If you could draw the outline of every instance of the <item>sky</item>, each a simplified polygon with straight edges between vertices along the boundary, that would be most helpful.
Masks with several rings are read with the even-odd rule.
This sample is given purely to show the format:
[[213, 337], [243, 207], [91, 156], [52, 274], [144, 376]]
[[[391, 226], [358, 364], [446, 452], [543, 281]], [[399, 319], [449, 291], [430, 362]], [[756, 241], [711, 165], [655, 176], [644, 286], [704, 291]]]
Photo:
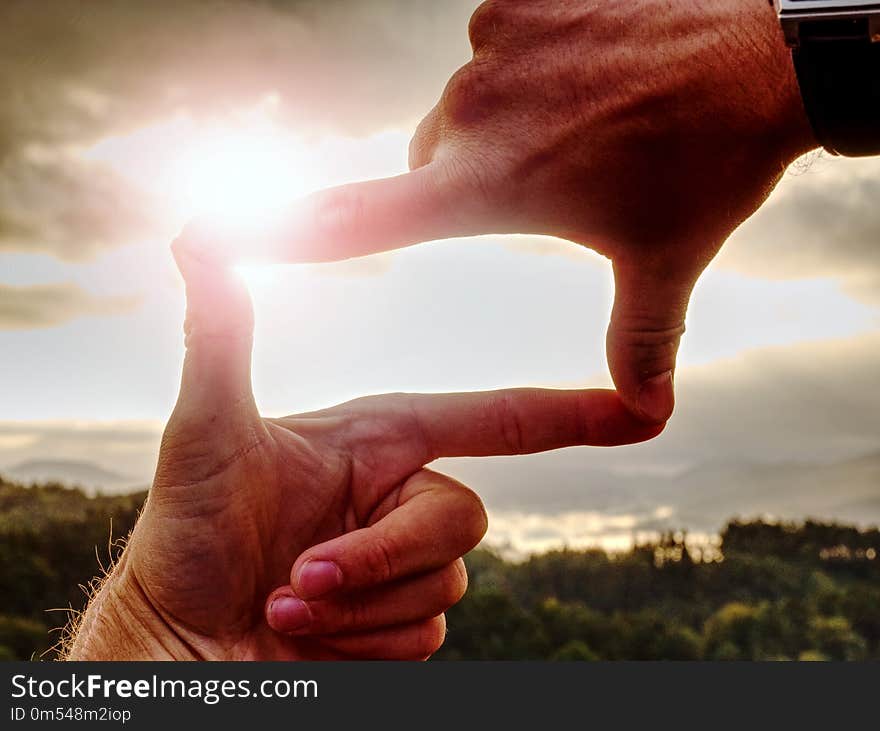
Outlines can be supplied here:
[[[328, 185], [405, 171], [408, 139], [455, 69], [469, 59], [466, 25], [476, 2], [412, 0], [337, 1], [42, 3], [8, 0], [0, 8], [4, 39], [0, 46], [0, 370], [0, 471], [29, 459], [83, 458], [147, 485], [155, 462], [158, 436], [174, 402], [182, 359], [183, 288], [167, 247], [183, 223], [195, 213], [228, 213], [228, 200], [240, 200], [244, 216]], [[651, 485], [706, 465], [734, 465], [740, 476], [756, 465], [829, 465], [880, 454], [880, 161], [811, 156], [795, 165], [763, 209], [737, 231], [695, 290], [676, 377], [679, 406], [665, 434], [650, 444], [611, 450], [581, 449], [515, 460], [443, 463], [448, 472], [485, 481], [471, 486], [488, 498], [495, 540], [542, 548], [562, 542], [620, 544], [638, 526], [685, 519], [681, 507], [651, 498]], [[488, 389], [524, 385], [559, 387], [610, 385], [603, 345], [613, 289], [607, 261], [574, 244], [537, 236], [489, 236], [435, 243], [340, 264], [243, 267], [256, 307], [254, 386], [260, 409], [274, 416], [322, 407], [367, 393]], [[638, 516], [577, 488], [589, 474], [640, 479]], [[529, 474], [539, 498], [512, 500], [503, 487], [513, 474]], [[790, 501], [776, 511], [789, 517], [804, 517]]]

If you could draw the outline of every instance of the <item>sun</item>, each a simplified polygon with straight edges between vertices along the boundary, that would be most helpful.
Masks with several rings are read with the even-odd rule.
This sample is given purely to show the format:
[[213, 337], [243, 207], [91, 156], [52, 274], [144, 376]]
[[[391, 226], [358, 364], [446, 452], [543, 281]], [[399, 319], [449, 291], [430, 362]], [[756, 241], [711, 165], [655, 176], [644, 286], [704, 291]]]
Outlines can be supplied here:
[[193, 219], [210, 224], [208, 230], [217, 232], [217, 245], [231, 248], [231, 257], [248, 263], [239, 268], [255, 289], [264, 289], [274, 277], [254, 264], [254, 240], [277, 229], [290, 205], [312, 192], [346, 182], [396, 174], [405, 169], [409, 130], [392, 129], [361, 137], [308, 128], [304, 130], [293, 127], [285, 103], [273, 93], [254, 103], [214, 115], [183, 110], [162, 119], [154, 120], [124, 134], [104, 138], [90, 148], [78, 151], [87, 159], [109, 166], [144, 196], [145, 209], [159, 220], [151, 231], [170, 241]]
[[[278, 113], [278, 100], [271, 95], [255, 106], [214, 117], [199, 116], [185, 113], [139, 128], [126, 135], [106, 138], [85, 152], [86, 157], [108, 165], [129, 180], [151, 200], [161, 228], [171, 240], [190, 221], [197, 219], [217, 233], [217, 245], [229, 248], [232, 259], [247, 259], [254, 240], [282, 219], [285, 207], [325, 184], [326, 172], [319, 167], [317, 149], [283, 123]], [[255, 265], [236, 266], [252, 289], [265, 289], [274, 277]]]
[[273, 129], [220, 129], [204, 130], [175, 162], [178, 173], [175, 185], [177, 202], [189, 216], [207, 217], [221, 224], [236, 226], [257, 222], [277, 209], [309, 192], [308, 177], [294, 140]]
[[[174, 200], [181, 210], [181, 217], [190, 220], [196, 218], [215, 232], [217, 245], [225, 247], [233, 259], [247, 259], [256, 239], [268, 236], [283, 218], [286, 207], [315, 188], [310, 183], [304, 152], [299, 142], [268, 123], [246, 127], [229, 128], [221, 126], [201, 129], [197, 137], [175, 161], [174, 166], [177, 170], [172, 187]], [[272, 277], [258, 267], [242, 265], [235, 268], [244, 276], [252, 290], [265, 288]]]
[[192, 218], [203, 217], [216, 221], [218, 225], [241, 226], [256, 223], [284, 205], [320, 187], [323, 181], [314, 169], [314, 149], [279, 121], [277, 111], [278, 99], [271, 95], [256, 106], [213, 118], [181, 113], [169, 119], [142, 127], [126, 135], [107, 138], [85, 152], [85, 157], [108, 164], [159, 202], [168, 227], [179, 227]]

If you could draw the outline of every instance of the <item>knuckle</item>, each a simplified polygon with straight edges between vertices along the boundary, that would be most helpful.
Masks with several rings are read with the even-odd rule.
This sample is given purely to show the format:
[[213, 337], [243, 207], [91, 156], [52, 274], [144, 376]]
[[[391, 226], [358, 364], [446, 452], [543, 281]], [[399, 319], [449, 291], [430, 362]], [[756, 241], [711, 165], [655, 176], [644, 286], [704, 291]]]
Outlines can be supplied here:
[[506, 24], [508, 7], [509, 3], [504, 0], [487, 0], [479, 5], [470, 18], [468, 26], [468, 35], [473, 51], [477, 52], [497, 35], [501, 27]]
[[477, 112], [482, 92], [479, 76], [473, 63], [469, 63], [455, 72], [448, 82], [443, 94], [442, 102], [444, 115], [453, 129], [470, 126], [480, 117]]
[[630, 367], [639, 378], [655, 375], [674, 368], [680, 343], [686, 328], [683, 320], [673, 321], [659, 321], [655, 318], [636, 316], [627, 316], [613, 319], [608, 332], [609, 343], [613, 343], [613, 349], [619, 349], [619, 354], [614, 358], [618, 362], [628, 361]]
[[454, 139], [456, 132], [460, 133], [472, 129], [489, 118], [508, 101], [510, 95], [509, 80], [502, 67], [488, 59], [477, 59], [468, 63], [455, 72], [448, 82], [441, 99], [441, 109], [443, 117], [443, 126], [448, 136]]
[[394, 577], [396, 564], [396, 550], [387, 537], [378, 537], [371, 542], [370, 547], [365, 554], [365, 570], [370, 584], [381, 584], [389, 581]]
[[635, 348], [646, 348], [655, 349], [667, 347], [677, 348], [679, 343], [685, 332], [686, 328], [683, 320], [671, 323], [658, 321], [649, 317], [636, 317], [621, 318], [614, 322], [611, 329], [613, 334], [625, 340]]
[[506, 393], [499, 396], [494, 404], [498, 430], [506, 449], [512, 454], [518, 454], [522, 452], [524, 445], [524, 438], [521, 420], [512, 395]]
[[[462, 483], [446, 475], [426, 470], [432, 475], [431, 480], [442, 486], [445, 494], [444, 523], [455, 528], [455, 538], [454, 549], [459, 557], [476, 546], [486, 533], [489, 523], [488, 514], [484, 504], [478, 494]], [[497, 418], [496, 409], [490, 408], [485, 427], [493, 432], [497, 428], [491, 419]], [[462, 559], [458, 558], [456, 562], [461, 564], [460, 568], [465, 575], [465, 587], [466, 585], [466, 572]]]
[[[485, 506], [477, 494], [465, 486], [457, 482], [456, 487], [457, 498], [452, 519], [458, 527], [459, 542], [457, 548], [462, 554], [474, 548], [484, 536], [488, 528], [488, 516]], [[509, 446], [512, 451], [517, 447]]]
[[[449, 502], [447, 510], [447, 523], [451, 526], [455, 526], [455, 551], [460, 556], [474, 548], [484, 536], [488, 528], [488, 514], [482, 501], [476, 493], [467, 487], [456, 481], [450, 480], [448, 486], [452, 497]], [[459, 557], [457, 562], [461, 562], [461, 570], [464, 575], [464, 589], [468, 585], [463, 563]]]
[[369, 604], [365, 599], [354, 596], [347, 599], [344, 605], [338, 608], [332, 615], [332, 619], [324, 622], [328, 627], [332, 623], [334, 631], [338, 631], [340, 629], [348, 631], [367, 628], [371, 625], [371, 609]]

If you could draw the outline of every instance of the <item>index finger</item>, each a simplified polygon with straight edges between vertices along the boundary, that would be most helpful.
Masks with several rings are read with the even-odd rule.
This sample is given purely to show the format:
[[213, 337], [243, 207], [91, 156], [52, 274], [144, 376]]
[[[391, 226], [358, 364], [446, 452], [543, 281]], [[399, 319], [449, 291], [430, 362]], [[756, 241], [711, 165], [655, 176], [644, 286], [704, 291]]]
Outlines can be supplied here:
[[[319, 191], [271, 215], [271, 223], [252, 230], [237, 231], [233, 237], [227, 233], [226, 247], [240, 255], [296, 262], [324, 262], [341, 260], [404, 247], [421, 242], [477, 233], [470, 221], [466, 196], [457, 191], [462, 187], [443, 183], [443, 176], [438, 173], [439, 164], [432, 163], [411, 172], [393, 177], [359, 182]], [[182, 238], [204, 238], [206, 229], [215, 241], [218, 237], [217, 229], [209, 219], [198, 219], [186, 227]]]
[[478, 393], [449, 394], [436, 397], [421, 395], [411, 397], [410, 404], [431, 456], [435, 458], [444, 457], [511, 455], [535, 453], [574, 446], [615, 446], [646, 441], [658, 435], [664, 426], [646, 425], [631, 414], [616, 391], [603, 389], [574, 390], [530, 389], [524, 388]]
[[666, 424], [648, 424], [631, 414], [616, 391], [603, 389], [571, 390], [522, 388], [483, 392], [440, 394], [396, 394], [361, 398], [322, 413], [336, 413], [350, 420], [348, 444], [353, 451], [363, 449], [374, 455], [380, 465], [385, 460], [403, 469], [413, 468], [442, 457], [473, 457], [528, 454], [575, 446], [615, 446], [646, 441], [661, 433]]

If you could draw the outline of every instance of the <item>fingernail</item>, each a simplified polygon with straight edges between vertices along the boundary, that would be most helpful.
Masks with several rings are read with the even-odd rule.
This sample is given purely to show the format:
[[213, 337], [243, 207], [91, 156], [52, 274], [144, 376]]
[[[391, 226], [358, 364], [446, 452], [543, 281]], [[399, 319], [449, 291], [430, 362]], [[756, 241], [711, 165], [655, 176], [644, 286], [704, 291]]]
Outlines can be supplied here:
[[296, 583], [296, 593], [306, 599], [314, 599], [322, 596], [340, 587], [343, 582], [342, 572], [335, 563], [322, 560], [309, 560], [298, 571]]
[[647, 418], [656, 422], [663, 422], [669, 419], [674, 409], [674, 394], [673, 375], [672, 371], [668, 371], [642, 383], [639, 391], [637, 405], [642, 414]]
[[267, 618], [271, 628], [279, 632], [288, 633], [304, 629], [311, 624], [311, 613], [307, 604], [299, 599], [288, 596], [283, 596], [275, 599], [270, 604]]

